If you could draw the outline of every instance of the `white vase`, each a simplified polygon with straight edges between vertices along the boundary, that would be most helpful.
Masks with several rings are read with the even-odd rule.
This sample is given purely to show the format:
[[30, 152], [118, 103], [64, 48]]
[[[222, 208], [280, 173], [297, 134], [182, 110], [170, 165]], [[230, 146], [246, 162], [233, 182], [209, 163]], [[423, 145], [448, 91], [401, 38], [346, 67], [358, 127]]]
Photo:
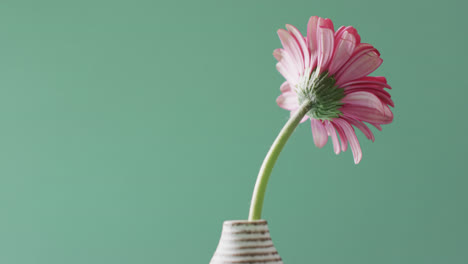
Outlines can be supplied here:
[[233, 264], [237, 263], [250, 264], [283, 264], [282, 260], [272, 242], [266, 220], [261, 220], [253, 221], [242, 220], [238, 221], [224, 221], [221, 237], [218, 246], [209, 264]]

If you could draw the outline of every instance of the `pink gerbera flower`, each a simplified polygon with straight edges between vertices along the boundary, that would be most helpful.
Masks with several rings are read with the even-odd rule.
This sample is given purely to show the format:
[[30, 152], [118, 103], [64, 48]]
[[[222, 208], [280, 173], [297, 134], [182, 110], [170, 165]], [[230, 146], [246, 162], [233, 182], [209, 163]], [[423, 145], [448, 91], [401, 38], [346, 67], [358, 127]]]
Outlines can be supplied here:
[[354, 27], [340, 27], [335, 33], [333, 24], [331, 20], [314, 16], [310, 18], [307, 30], [307, 37], [303, 37], [297, 28], [291, 25], [286, 25], [287, 30], [281, 29], [277, 32], [284, 48], [274, 50], [274, 56], [278, 60], [277, 69], [287, 79], [280, 87], [282, 94], [276, 99], [279, 106], [290, 111], [293, 116], [303, 103], [310, 102], [310, 109], [301, 122], [311, 119], [311, 126], [315, 145], [321, 149], [331, 137], [336, 155], [346, 150], [349, 142], [356, 164], [360, 162], [363, 155], [353, 127], [360, 129], [368, 139], [374, 141], [374, 135], [364, 122], [369, 123], [381, 131], [381, 125], [391, 123], [393, 119], [393, 114], [389, 107], [394, 105], [390, 95], [384, 88], [392, 89], [387, 83], [386, 77], [373, 77], [368, 75], [378, 68], [382, 62], [379, 52], [370, 44], [362, 43], [359, 35]]

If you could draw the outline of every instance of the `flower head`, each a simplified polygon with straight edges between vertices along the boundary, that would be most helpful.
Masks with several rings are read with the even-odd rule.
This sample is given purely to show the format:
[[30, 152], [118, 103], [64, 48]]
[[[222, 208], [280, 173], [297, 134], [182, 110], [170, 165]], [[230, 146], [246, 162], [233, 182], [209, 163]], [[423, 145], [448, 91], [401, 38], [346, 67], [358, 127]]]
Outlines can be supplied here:
[[393, 119], [393, 114], [389, 107], [394, 105], [390, 95], [384, 88], [391, 89], [387, 82], [385, 77], [373, 77], [368, 75], [378, 68], [382, 62], [379, 52], [370, 44], [362, 43], [359, 35], [354, 27], [340, 27], [335, 33], [333, 24], [331, 20], [314, 16], [309, 19], [306, 38], [301, 34], [298, 29], [291, 25], [286, 25], [286, 29], [277, 30], [284, 49], [278, 49], [274, 51], [274, 56], [278, 60], [277, 69], [287, 80], [279, 87], [282, 93], [277, 100], [278, 105], [294, 114], [299, 109], [301, 104], [306, 101], [311, 103], [312, 107], [301, 121], [311, 120], [311, 126], [315, 145], [320, 148], [324, 146], [330, 137], [336, 154], [347, 150], [349, 142], [356, 164], [360, 162], [363, 155], [353, 127], [360, 129], [368, 139], [374, 141], [374, 135], [364, 122], [369, 123], [381, 131], [381, 125], [391, 123]]

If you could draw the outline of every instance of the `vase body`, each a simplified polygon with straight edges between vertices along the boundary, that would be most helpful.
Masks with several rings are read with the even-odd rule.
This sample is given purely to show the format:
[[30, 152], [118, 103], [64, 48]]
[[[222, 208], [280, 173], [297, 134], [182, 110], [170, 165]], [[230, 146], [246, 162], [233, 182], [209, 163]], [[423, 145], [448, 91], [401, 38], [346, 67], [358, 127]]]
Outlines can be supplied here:
[[225, 221], [223, 225], [221, 237], [217, 248], [209, 264], [233, 264], [237, 263], [256, 264], [283, 264], [282, 260], [272, 242], [266, 220], [261, 220], [253, 221], [241, 220], [239, 221]]

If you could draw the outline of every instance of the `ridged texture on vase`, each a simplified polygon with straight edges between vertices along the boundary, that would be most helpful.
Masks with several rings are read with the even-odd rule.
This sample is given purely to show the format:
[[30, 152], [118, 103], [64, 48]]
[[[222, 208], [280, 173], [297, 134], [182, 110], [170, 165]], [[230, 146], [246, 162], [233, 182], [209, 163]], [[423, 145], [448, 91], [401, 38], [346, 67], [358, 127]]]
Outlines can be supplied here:
[[263, 220], [253, 221], [224, 221], [222, 233], [218, 246], [210, 264], [232, 264], [236, 263], [251, 264], [283, 264], [282, 260], [272, 242], [268, 228], [267, 221]]

